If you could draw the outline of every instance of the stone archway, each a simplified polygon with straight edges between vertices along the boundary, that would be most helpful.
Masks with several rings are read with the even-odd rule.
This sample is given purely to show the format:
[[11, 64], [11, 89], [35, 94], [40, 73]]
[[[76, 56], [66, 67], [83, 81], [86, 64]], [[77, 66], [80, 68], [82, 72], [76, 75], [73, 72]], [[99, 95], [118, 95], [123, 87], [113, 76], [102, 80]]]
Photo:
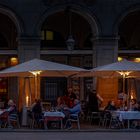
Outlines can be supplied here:
[[0, 33], [1, 37], [0, 44], [1, 42], [0, 47], [0, 49], [17, 49], [17, 40], [16, 42], [17, 34], [17, 30], [15, 24], [13, 22], [7, 15], [0, 13], [1, 24], [0, 27]]
[[[51, 37], [49, 43], [50, 47], [49, 46], [45, 48], [41, 47], [41, 58], [44, 59], [51, 61], [55, 61], [71, 65], [76, 66], [87, 68], [91, 68], [92, 67], [94, 62], [93, 55], [95, 55], [93, 51], [93, 37], [97, 37], [99, 33], [99, 27], [97, 27], [97, 23], [98, 23], [92, 13], [89, 12], [88, 9], [75, 5], [68, 5], [62, 6], [64, 5], [58, 7], [54, 7], [51, 10], [51, 8], [43, 14], [40, 20], [40, 21], [36, 27], [38, 30], [38, 34], [40, 34], [41, 29], [42, 31], [44, 30], [43, 34], [47, 34], [45, 30], [49, 30], [48, 35], [50, 32], [50, 36], [48, 38], [53, 36], [51, 35], [54, 34], [54, 39], [57, 35], [59, 39], [58, 43], [56, 39], [55, 41], [57, 42], [56, 44], [52, 43], [52, 45], [50, 42], [52, 42]], [[76, 46], [75, 44], [74, 50], [71, 51], [67, 50], [66, 44], [66, 40], [68, 36], [68, 15], [66, 15], [65, 10], [69, 7], [70, 7], [71, 17], [72, 22], [71, 27], [71, 32], [75, 40]], [[76, 87], [79, 91], [80, 90], [78, 86]], [[78, 84], [81, 84], [80, 81], [78, 81]], [[57, 45], [60, 43], [61, 45]], [[93, 34], [92, 35], [92, 36], [89, 35]], [[61, 40], [61, 43], [59, 42]], [[81, 91], [84, 92], [84, 90]], [[44, 53], [47, 52], [49, 53]], [[76, 80], [75, 83], [77, 82]]]
[[[91, 42], [92, 36], [92, 31], [90, 26], [86, 20], [81, 16], [74, 12], [69, 10], [69, 13], [65, 10], [63, 11], [61, 11], [47, 17], [47, 18], [44, 22], [41, 29], [43, 36], [42, 35], [42, 40], [41, 47], [48, 49], [67, 49], [67, 46], [66, 41], [69, 35], [69, 32], [71, 32], [70, 35], [74, 37], [75, 43], [74, 49], [78, 50], [85, 49], [92, 49], [92, 40]], [[70, 13], [71, 19], [71, 21], [69, 21], [69, 15]], [[69, 28], [70, 25], [70, 30]]]
[[[120, 16], [118, 21], [116, 22], [115, 31], [116, 35], [120, 36], [119, 37], [118, 44], [118, 60], [120, 60], [123, 58], [127, 59], [131, 61], [140, 62], [140, 27], [139, 28], [140, 20], [140, 7], [138, 6], [134, 7], [132, 7], [128, 9]], [[127, 79], [126, 84], [127, 93], [128, 91], [130, 95], [131, 94], [133, 93], [136, 98], [137, 95], [137, 100], [139, 101], [140, 99], [138, 95], [139, 95], [139, 89], [138, 82], [139, 84], [139, 79], [131, 78], [129, 79]], [[118, 91], [121, 91], [122, 89], [122, 88], [118, 86]], [[119, 85], [121, 81], [121, 79], [120, 78], [119, 82], [120, 80]], [[132, 86], [133, 84], [133, 88]]]
[[23, 23], [19, 17], [12, 11], [7, 8], [3, 7], [5, 8], [1, 7], [0, 8], [0, 13], [8, 17], [12, 22], [15, 26], [17, 31], [17, 36], [20, 36], [24, 31]]
[[118, 32], [120, 37], [119, 48], [119, 49], [132, 50], [140, 50], [140, 41], [139, 43], [140, 37], [139, 38], [140, 34], [140, 28], [139, 26], [140, 22], [139, 18], [140, 20], [140, 11], [134, 11], [136, 12], [132, 12], [127, 15], [121, 22], [119, 26], [119, 30]]
[[43, 13], [41, 17], [37, 23], [37, 25], [35, 27], [35, 33], [37, 33], [40, 37], [40, 32], [43, 24], [45, 20], [46, 20], [48, 16], [52, 15], [58, 12], [64, 11], [66, 8], [67, 7], [71, 7], [71, 10], [81, 16], [87, 21], [91, 28], [91, 30], [94, 35], [95, 36], [97, 37], [101, 31], [101, 29], [100, 24], [98, 20], [94, 15], [94, 14], [89, 11], [90, 10], [85, 7], [80, 6], [78, 5], [71, 4], [67, 5], [55, 6], [51, 8], [45, 12]]
[[[23, 31], [22, 25], [19, 23], [21, 23], [19, 19], [14, 12], [5, 7], [0, 6], [0, 20], [1, 18], [0, 27], [0, 70], [14, 65], [18, 63], [17, 62], [15, 58], [18, 58], [18, 53], [16, 53], [18, 48], [18, 39], [17, 41], [18, 36], [20, 36]], [[18, 102], [18, 93], [17, 82], [17, 78], [10, 78], [6, 77], [8, 78], [0, 78], [1, 79], [0, 86], [0, 99], [2, 95], [3, 100], [7, 101], [6, 100], [8, 97], [8, 99], [10, 98]]]
[[[67, 5], [55, 6], [51, 8], [44, 13], [42, 15], [37, 24], [36, 29], [35, 27], [35, 31], [40, 37], [40, 33], [42, 28], [43, 23], [48, 20], [48, 18], [57, 13], [61, 13], [62, 12], [67, 8], [65, 7], [70, 7], [72, 12], [73, 13], [77, 15], [82, 18], [82, 19], [86, 21], [87, 24], [91, 31], [90, 31], [92, 35], [91, 40], [90, 38], [90, 42], [92, 39], [92, 48], [94, 48], [93, 42], [95, 38], [95, 41], [99, 35], [99, 34], [101, 31], [100, 25], [97, 19], [89, 10], [90, 9], [88, 9], [84, 7], [72, 4]], [[94, 65], [96, 65], [96, 51], [90, 51], [90, 55], [91, 53], [94, 57], [92, 59]], [[42, 50], [41, 52], [43, 52]]]
[[[140, 20], [140, 9], [135, 8], [130, 10], [121, 17], [120, 18], [116, 25], [119, 28], [116, 30], [116, 34], [119, 36], [118, 45], [118, 55], [125, 58], [129, 60], [136, 61], [138, 61], [134, 58], [138, 58], [140, 54], [140, 53], [138, 53], [140, 49], [140, 41], [139, 43], [140, 37], [139, 39], [140, 33], [140, 26], [139, 28]], [[132, 53], [136, 51], [138, 52], [136, 53]]]

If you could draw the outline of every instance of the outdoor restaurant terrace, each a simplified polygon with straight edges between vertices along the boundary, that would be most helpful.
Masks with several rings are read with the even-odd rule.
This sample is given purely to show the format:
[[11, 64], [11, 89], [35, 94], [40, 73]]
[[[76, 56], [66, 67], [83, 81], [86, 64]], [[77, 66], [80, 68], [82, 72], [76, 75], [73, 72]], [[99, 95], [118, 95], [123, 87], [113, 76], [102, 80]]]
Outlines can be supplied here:
[[[19, 128], [17, 129], [25, 128], [29, 129], [58, 130], [70, 130], [74, 129], [81, 130], [88, 129], [86, 130], [101, 129], [105, 129], [109, 130], [113, 129], [120, 130], [128, 130], [132, 129], [136, 130], [140, 128], [140, 102], [130, 93], [126, 93], [125, 86], [125, 79], [135, 77], [133, 78], [139, 77], [140, 63], [130, 62], [126, 60], [91, 69], [92, 70], [87, 70], [80, 68], [70, 66], [36, 59], [26, 62], [1, 71], [0, 74], [1, 77], [5, 77], [9, 76], [11, 77], [15, 76], [19, 78], [25, 78], [23, 84], [22, 90], [22, 94], [19, 99], [19, 103], [18, 105], [11, 99], [7, 102], [7, 106], [1, 103], [0, 118], [0, 123], [1, 129], [6, 128]], [[77, 77], [85, 77], [108, 78], [114, 78], [123, 77], [123, 91], [121, 95], [114, 100], [107, 100], [104, 102], [105, 98], [100, 93], [99, 84], [97, 90], [89, 89], [86, 100], [81, 100], [78, 95], [74, 93], [72, 88], [68, 88], [68, 90], [66, 94], [57, 98], [55, 103], [47, 102], [43, 102], [40, 98], [40, 82], [39, 78], [42, 76], [55, 76], [59, 77], [64, 76], [68, 78]], [[31, 86], [27, 92], [26, 86], [25, 82], [27, 77], [34, 77], [34, 95], [30, 91]], [[30, 81], [27, 83], [30, 85]]]

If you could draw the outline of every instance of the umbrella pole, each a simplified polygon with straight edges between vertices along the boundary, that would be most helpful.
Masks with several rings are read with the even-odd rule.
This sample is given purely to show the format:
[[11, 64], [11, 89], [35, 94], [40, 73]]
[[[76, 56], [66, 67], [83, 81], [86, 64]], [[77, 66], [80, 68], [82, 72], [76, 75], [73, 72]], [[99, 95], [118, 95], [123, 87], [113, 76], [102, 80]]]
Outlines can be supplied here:
[[42, 71], [28, 71], [34, 75], [35, 87], [35, 99], [38, 99], [39, 98], [38, 91], [38, 74], [39, 76]]
[[123, 110], [125, 110], [125, 77], [126, 77], [125, 73], [123, 73]]
[[[125, 91], [126, 93], [125, 88], [125, 82], [126, 76], [127, 76], [132, 72], [130, 71], [118, 71], [118, 73], [120, 73], [123, 77], [123, 110], [125, 110], [125, 106], [126, 104], [128, 108], [126, 109], [129, 109], [128, 99], [129, 97], [126, 97], [126, 95]], [[127, 100], [125, 99], [127, 98]]]
[[35, 75], [34, 79], [35, 77], [35, 99], [37, 99], [38, 89], [37, 85], [38, 87], [37, 82], [37, 75]]

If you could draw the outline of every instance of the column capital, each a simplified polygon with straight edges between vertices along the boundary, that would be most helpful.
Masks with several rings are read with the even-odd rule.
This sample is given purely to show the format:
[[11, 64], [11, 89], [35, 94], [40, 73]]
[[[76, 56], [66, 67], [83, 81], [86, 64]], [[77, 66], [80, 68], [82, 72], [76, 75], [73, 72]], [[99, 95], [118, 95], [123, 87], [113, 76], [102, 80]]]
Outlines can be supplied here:
[[35, 43], [36, 44], [38, 42], [40, 42], [40, 37], [38, 36], [30, 37], [24, 36], [20, 36], [22, 37], [18, 37], [17, 39], [19, 42], [19, 44], [22, 43], [20, 44], [25, 43], [31, 43], [31, 44]]

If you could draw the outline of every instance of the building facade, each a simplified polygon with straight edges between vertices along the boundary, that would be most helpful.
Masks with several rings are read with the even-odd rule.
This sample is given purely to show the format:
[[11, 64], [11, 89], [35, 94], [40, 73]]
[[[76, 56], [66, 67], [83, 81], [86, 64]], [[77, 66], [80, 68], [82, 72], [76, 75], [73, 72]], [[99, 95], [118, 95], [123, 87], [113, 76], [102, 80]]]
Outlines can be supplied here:
[[[80, 67], [88, 69], [102, 65], [108, 64], [116, 61], [121, 58], [125, 58], [134, 61], [140, 61], [140, 25], [140, 0], [76, 0], [5, 0], [0, 0], [0, 20], [1, 18], [0, 27], [0, 70], [34, 58], [39, 58]], [[61, 91], [63, 84], [69, 82], [64, 78], [60, 79], [54, 78], [47, 79], [43, 78], [41, 83], [45, 83], [41, 89], [43, 99], [54, 98], [60, 95], [62, 95], [68, 84], [64, 85], [65, 88]], [[17, 78], [1, 78], [0, 88], [1, 96], [6, 98], [11, 97], [17, 100], [18, 96], [16, 96], [20, 90]], [[91, 78], [81, 78], [79, 79], [74, 79], [73, 82], [75, 85], [75, 90], [79, 90], [82, 89], [81, 94], [81, 98], [84, 99], [84, 88], [79, 88], [79, 85], [84, 85], [86, 89], [91, 83]], [[55, 93], [52, 98], [47, 94], [53, 90], [55, 86]], [[114, 87], [112, 91], [106, 91], [111, 92], [118, 90], [118, 87]], [[115, 79], [114, 83], [118, 83]], [[139, 87], [137, 87], [137, 91], [139, 91]], [[137, 80], [138, 84], [139, 80]]]

